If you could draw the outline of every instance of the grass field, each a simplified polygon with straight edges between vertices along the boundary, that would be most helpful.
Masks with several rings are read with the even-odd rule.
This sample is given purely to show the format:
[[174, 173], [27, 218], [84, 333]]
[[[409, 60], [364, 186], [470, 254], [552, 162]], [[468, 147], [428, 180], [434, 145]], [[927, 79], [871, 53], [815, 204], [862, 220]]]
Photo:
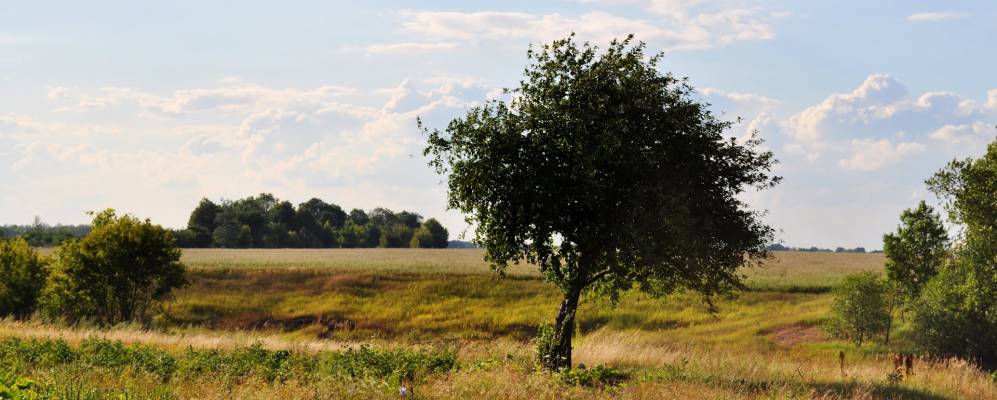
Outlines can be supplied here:
[[[660, 300], [629, 292], [617, 305], [598, 298], [585, 298], [579, 312], [579, 334], [575, 341], [575, 361], [592, 366], [606, 363], [626, 375], [611, 385], [579, 386], [564, 377], [535, 371], [530, 340], [538, 324], [553, 317], [561, 296], [528, 265], [515, 266], [505, 278], [496, 277], [482, 260], [481, 250], [185, 250], [184, 261], [191, 269], [191, 284], [166, 305], [164, 331], [144, 331], [130, 325], [100, 330], [8, 321], [0, 323], [0, 337], [15, 337], [36, 342], [0, 345], [0, 360], [53, 393], [113, 398], [123, 394], [132, 398], [397, 398], [400, 381], [411, 381], [419, 398], [637, 398], [712, 399], [716, 398], [933, 399], [997, 399], [997, 388], [989, 374], [959, 360], [919, 360], [913, 376], [901, 382], [888, 382], [890, 352], [910, 350], [902, 321], [890, 347], [880, 344], [856, 346], [827, 337], [819, 327], [829, 310], [831, 287], [846, 273], [882, 270], [883, 255], [777, 252], [767, 267], [745, 270], [749, 290], [718, 302], [719, 312], [711, 314], [696, 294], [679, 293]], [[132, 344], [123, 350], [105, 351], [102, 339]], [[839, 366], [838, 351], [847, 353], [843, 372]], [[371, 353], [354, 353], [362, 344], [371, 346]]]

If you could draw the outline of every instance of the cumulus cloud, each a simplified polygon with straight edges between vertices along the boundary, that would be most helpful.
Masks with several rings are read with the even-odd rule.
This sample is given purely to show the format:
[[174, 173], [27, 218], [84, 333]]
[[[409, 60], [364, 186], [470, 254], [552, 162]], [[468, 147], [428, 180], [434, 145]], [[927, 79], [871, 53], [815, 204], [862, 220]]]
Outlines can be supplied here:
[[[9, 145], [0, 155], [0, 171], [30, 182], [38, 190], [50, 191], [64, 202], [79, 202], [81, 210], [111, 206], [128, 210], [130, 205], [145, 207], [136, 191], [173, 203], [155, 204], [156, 209], [181, 221], [190, 208], [182, 202], [201, 197], [237, 197], [263, 189], [292, 200], [322, 195], [332, 200], [353, 199], [346, 206], [369, 207], [375, 205], [412, 209], [443, 217], [442, 204], [428, 193], [443, 195], [436, 176], [421, 157], [422, 138], [414, 119], [419, 116], [438, 127], [495, 88], [474, 77], [439, 75], [427, 79], [405, 80], [391, 88], [366, 90], [329, 86], [306, 88], [278, 88], [230, 80], [218, 87], [192, 88], [160, 94], [137, 88], [74, 89], [66, 98], [74, 100], [71, 111], [87, 115], [86, 123], [66, 123], [14, 114], [0, 115], [0, 135]], [[355, 193], [356, 187], [380, 185], [387, 195]], [[97, 198], [113, 198], [116, 204], [94, 204]], [[181, 193], [192, 199], [170, 198], [167, 194]], [[93, 121], [123, 121], [103, 126]], [[451, 218], [459, 224], [460, 216]]]
[[923, 144], [917, 143], [905, 142], [894, 144], [886, 139], [874, 140], [876, 139], [854, 139], [849, 142], [851, 154], [849, 158], [839, 160], [839, 164], [843, 169], [857, 171], [873, 171], [878, 169], [888, 163], [896, 161], [905, 156], [923, 152], [927, 148]]
[[981, 146], [994, 139], [997, 129], [993, 125], [978, 121], [971, 124], [955, 125], [946, 125], [931, 133], [930, 138], [951, 144], [967, 144]]
[[721, 46], [740, 41], [767, 40], [776, 36], [769, 20], [776, 17], [755, 8], [716, 7], [708, 11], [693, 8], [698, 2], [651, 1], [644, 5], [657, 17], [650, 19], [638, 19], [625, 17], [601, 11], [593, 11], [575, 15], [563, 15], [559, 13], [541, 14], [490, 11], [472, 12], [428, 11], [408, 11], [404, 13], [403, 30], [431, 39], [469, 41], [515, 39], [534, 41], [550, 41], [574, 32], [584, 39], [602, 43], [631, 34], [658, 47], [666, 49], [691, 49]]
[[[955, 138], [964, 136], [950, 128], [937, 133], [944, 126], [978, 126], [988, 117], [988, 106], [978, 107], [975, 102], [953, 92], [928, 92], [914, 98], [908, 92], [905, 86], [888, 74], [874, 74], [867, 77], [853, 92], [833, 94], [818, 104], [808, 107], [787, 119], [783, 125], [789, 140], [783, 147], [787, 152], [803, 156], [810, 160], [818, 160], [823, 152], [834, 151], [857, 153], [857, 147], [863, 144], [883, 147], [882, 139], [898, 136], [907, 135], [919, 141], [927, 140], [929, 135], [935, 139], [956, 142]], [[866, 157], [849, 157], [847, 162], [838, 163], [843, 167], [855, 170], [866, 170], [871, 166], [880, 164], [868, 162]], [[901, 156], [915, 153], [909, 149], [904, 152], [892, 152]]]
[[907, 16], [907, 20], [914, 23], [931, 22], [936, 22], [963, 18], [968, 17], [968, 14], [955, 12], [922, 12], [920, 13], [915, 13]]

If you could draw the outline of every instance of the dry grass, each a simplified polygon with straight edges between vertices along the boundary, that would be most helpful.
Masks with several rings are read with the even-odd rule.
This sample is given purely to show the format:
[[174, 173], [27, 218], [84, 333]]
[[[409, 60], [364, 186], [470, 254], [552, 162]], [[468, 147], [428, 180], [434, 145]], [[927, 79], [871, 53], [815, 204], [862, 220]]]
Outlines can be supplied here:
[[[630, 377], [622, 386], [589, 388], [566, 385], [552, 375], [535, 372], [529, 338], [538, 323], [551, 318], [560, 300], [558, 291], [538, 277], [529, 266], [520, 266], [509, 279], [496, 279], [481, 258], [482, 250], [185, 250], [184, 260], [192, 269], [193, 284], [167, 306], [170, 314], [178, 324], [167, 333], [120, 327], [110, 330], [68, 329], [33, 323], [1, 322], [0, 336], [60, 337], [74, 343], [91, 336], [174, 349], [187, 347], [232, 348], [260, 341], [267, 348], [311, 351], [334, 350], [360, 343], [401, 347], [426, 345], [457, 346], [460, 369], [416, 383], [417, 398], [590, 399], [772, 399], [997, 399], [997, 388], [988, 373], [959, 360], [920, 360], [915, 375], [896, 385], [887, 383], [890, 348], [880, 345], [856, 346], [828, 338], [816, 327], [827, 314], [832, 295], [825, 292], [846, 273], [882, 270], [883, 255], [777, 252], [769, 266], [746, 271], [752, 290], [719, 302], [719, 313], [711, 314], [695, 294], [678, 294], [659, 300], [630, 292], [615, 306], [597, 298], [586, 298], [579, 311], [580, 334], [575, 340], [575, 361], [589, 365], [606, 364], [623, 369]], [[179, 398], [397, 398], [397, 387], [374, 381], [337, 381], [266, 383], [248, 381], [231, 387], [219, 382], [149, 382], [147, 377], [89, 372], [35, 371], [33, 377], [82, 381], [101, 387], [138, 388], [139, 398], [164, 389]], [[314, 322], [284, 330], [271, 328], [248, 332], [239, 328], [260, 318], [288, 319], [319, 314], [357, 322], [356, 330], [331, 332], [330, 339], [317, 339], [323, 328]], [[903, 348], [907, 326], [900, 325], [893, 343]], [[839, 370], [837, 352], [846, 352], [845, 376]]]

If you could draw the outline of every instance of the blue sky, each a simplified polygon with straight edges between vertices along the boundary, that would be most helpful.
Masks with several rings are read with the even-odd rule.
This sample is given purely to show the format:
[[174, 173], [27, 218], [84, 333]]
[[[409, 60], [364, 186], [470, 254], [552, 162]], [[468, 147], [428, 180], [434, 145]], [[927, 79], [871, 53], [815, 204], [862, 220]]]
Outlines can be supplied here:
[[29, 223], [36, 214], [48, 222], [85, 223], [85, 210], [113, 207], [172, 227], [184, 226], [188, 213], [200, 198], [237, 198], [265, 191], [298, 203], [315, 195], [348, 208], [383, 206], [440, 217], [454, 234], [466, 229], [459, 214], [445, 210], [445, 186], [418, 155], [424, 141], [413, 121], [419, 115], [436, 127], [520, 80], [527, 46], [574, 33], [597, 44], [634, 32], [652, 51], [665, 51], [663, 69], [688, 78], [725, 118], [742, 117], [731, 136], [757, 129], [781, 162], [778, 171], [786, 180], [776, 189], [744, 196], [756, 207], [770, 210], [767, 218], [787, 244], [881, 248], [880, 235], [895, 227], [899, 211], [931, 197], [921, 182], [952, 157], [978, 156], [997, 133], [997, 57], [992, 38], [997, 37], [997, 6], [988, 1], [894, 1], [562, 0], [541, 2], [333, 2], [303, 1], [269, 2], [8, 2], [0, 5], [0, 144], [0, 223]]

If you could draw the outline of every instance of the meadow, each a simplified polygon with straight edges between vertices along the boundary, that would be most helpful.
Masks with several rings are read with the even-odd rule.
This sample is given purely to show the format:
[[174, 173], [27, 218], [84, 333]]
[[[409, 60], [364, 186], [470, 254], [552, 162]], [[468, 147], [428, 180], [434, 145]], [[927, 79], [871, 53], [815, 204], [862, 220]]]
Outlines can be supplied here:
[[[0, 363], [6, 366], [9, 381], [16, 377], [32, 379], [36, 392], [62, 398], [398, 398], [399, 385], [411, 386], [417, 398], [597, 399], [602, 398], [746, 399], [767, 398], [867, 399], [882, 398], [939, 399], [995, 399], [997, 388], [990, 374], [960, 360], [918, 359], [914, 375], [899, 381], [888, 378], [893, 352], [910, 350], [906, 324], [901, 320], [889, 344], [866, 343], [862, 347], [830, 337], [821, 327], [827, 317], [833, 285], [846, 273], [883, 270], [883, 254], [850, 254], [777, 252], [765, 267], [744, 270], [748, 290], [719, 300], [714, 314], [696, 294], [678, 293], [661, 299], [629, 292], [615, 304], [598, 297], [585, 297], [579, 312], [574, 361], [588, 366], [582, 373], [552, 374], [537, 371], [530, 340], [541, 322], [551, 319], [561, 298], [557, 289], [542, 280], [531, 265], [513, 266], [503, 278], [492, 273], [479, 250], [374, 249], [300, 250], [251, 250], [185, 249], [183, 259], [190, 269], [190, 284], [167, 303], [151, 331], [128, 325], [105, 329], [10, 321], [0, 322]], [[845, 366], [839, 365], [839, 350], [845, 353]]]

